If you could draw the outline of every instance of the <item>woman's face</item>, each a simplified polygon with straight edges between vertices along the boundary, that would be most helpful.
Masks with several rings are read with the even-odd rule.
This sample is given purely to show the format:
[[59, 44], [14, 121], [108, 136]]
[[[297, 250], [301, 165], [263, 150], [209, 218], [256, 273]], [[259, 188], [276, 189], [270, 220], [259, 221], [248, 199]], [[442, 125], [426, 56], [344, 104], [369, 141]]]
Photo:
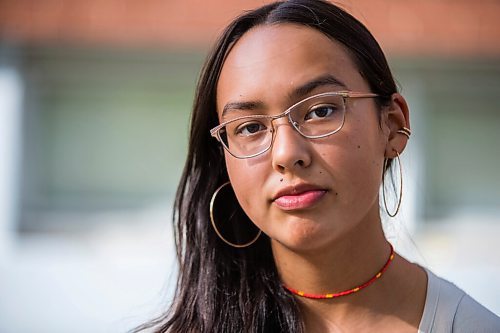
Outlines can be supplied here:
[[[378, 194], [388, 136], [373, 98], [354, 98], [348, 100], [344, 127], [338, 132], [322, 139], [307, 139], [300, 135], [284, 117], [274, 121], [275, 135], [272, 148], [260, 156], [246, 159], [237, 159], [225, 151], [225, 158], [230, 181], [241, 206], [253, 222], [277, 244], [293, 249], [311, 250], [319, 249], [353, 233], [364, 229], [363, 225], [378, 220], [379, 213]], [[316, 30], [304, 26], [288, 24], [258, 26], [245, 34], [232, 48], [223, 66], [217, 88], [217, 111], [221, 122], [243, 115], [254, 114], [264, 114], [273, 115], [281, 113], [295, 103], [309, 96], [325, 92], [342, 91], [370, 92], [368, 85], [344, 47]], [[238, 103], [238, 109], [227, 111], [222, 118], [222, 110], [230, 103]]]

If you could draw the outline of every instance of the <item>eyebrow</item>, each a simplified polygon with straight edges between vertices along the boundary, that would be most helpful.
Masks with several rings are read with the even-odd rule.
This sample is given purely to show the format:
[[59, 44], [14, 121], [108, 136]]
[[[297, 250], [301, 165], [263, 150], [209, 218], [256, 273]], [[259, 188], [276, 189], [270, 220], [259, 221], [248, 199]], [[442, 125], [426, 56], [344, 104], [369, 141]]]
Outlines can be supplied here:
[[[348, 90], [347, 86], [341, 81], [330, 74], [326, 74], [318, 77], [309, 81], [293, 90], [289, 95], [289, 99], [295, 100], [305, 96], [315, 90], [316, 88], [328, 85], [334, 85], [344, 89]], [[222, 112], [221, 117], [224, 118], [228, 111], [233, 110], [252, 110], [263, 109], [265, 104], [261, 101], [245, 101], [241, 102], [230, 102], [225, 105]]]
[[225, 105], [222, 112], [221, 116], [223, 119], [225, 115], [228, 111], [233, 110], [255, 110], [264, 108], [264, 103], [261, 101], [249, 101], [247, 102], [230, 102]]
[[296, 88], [289, 96], [292, 99], [297, 99], [305, 96], [313, 91], [317, 88], [323, 86], [330, 85], [334, 85], [346, 90], [348, 90], [347, 86], [340, 80], [330, 74], [326, 74], [318, 77]]

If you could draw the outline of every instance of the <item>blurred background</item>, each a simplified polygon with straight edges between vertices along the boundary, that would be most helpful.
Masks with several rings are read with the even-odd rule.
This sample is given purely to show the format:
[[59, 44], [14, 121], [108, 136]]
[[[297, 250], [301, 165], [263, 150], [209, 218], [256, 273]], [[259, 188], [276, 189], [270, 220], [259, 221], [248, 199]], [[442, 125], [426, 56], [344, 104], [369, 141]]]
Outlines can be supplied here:
[[[164, 310], [173, 292], [176, 270], [171, 225], [171, 205], [186, 153], [189, 114], [198, 73], [210, 46], [231, 17], [268, 1], [128, 0], [0, 0], [0, 333], [39, 332], [125, 332]], [[403, 158], [405, 183], [402, 214], [385, 221], [386, 233], [399, 252], [457, 284], [495, 313], [500, 314], [500, 119], [500, 1], [436, 0], [432, 1], [346, 0], [337, 2], [367, 25], [383, 47], [403, 93], [410, 105], [413, 136]]]

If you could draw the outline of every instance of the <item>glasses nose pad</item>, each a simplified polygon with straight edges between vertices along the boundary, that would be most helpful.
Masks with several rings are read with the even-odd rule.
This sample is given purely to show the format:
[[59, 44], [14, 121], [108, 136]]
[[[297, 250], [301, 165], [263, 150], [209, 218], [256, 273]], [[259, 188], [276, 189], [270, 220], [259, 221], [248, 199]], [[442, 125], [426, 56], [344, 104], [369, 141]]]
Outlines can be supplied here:
[[299, 123], [297, 122], [293, 119], [291, 114], [289, 112], [287, 115], [288, 121], [292, 127], [296, 129], [296, 130], [299, 129]]
[[273, 132], [273, 135], [276, 131], [274, 121], [283, 117], [286, 117], [287, 121], [291, 124], [294, 129], [300, 133], [300, 124], [292, 118], [289, 112], [288, 111], [276, 118], [272, 119], [271, 124], [272, 124], [272, 128], [271, 132]]
[[288, 118], [289, 122], [295, 130], [299, 131], [300, 134], [300, 124], [296, 121], [293, 119], [292, 118], [290, 114], [289, 113]]

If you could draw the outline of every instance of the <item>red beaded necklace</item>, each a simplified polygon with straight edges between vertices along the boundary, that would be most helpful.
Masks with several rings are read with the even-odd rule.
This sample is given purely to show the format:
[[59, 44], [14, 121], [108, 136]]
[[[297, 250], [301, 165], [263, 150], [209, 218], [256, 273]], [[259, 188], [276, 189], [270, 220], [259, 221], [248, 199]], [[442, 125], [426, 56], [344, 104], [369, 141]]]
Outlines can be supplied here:
[[380, 271], [374, 275], [374, 276], [364, 283], [356, 287], [343, 291], [337, 293], [317, 294], [311, 294], [307, 293], [291, 288], [287, 286], [283, 285], [284, 288], [295, 295], [307, 298], [314, 299], [328, 299], [335, 298], [343, 296], [346, 296], [350, 294], [355, 293], [367, 287], [373, 283], [382, 276], [382, 275], [387, 269], [394, 258], [394, 250], [392, 245], [390, 245], [391, 250], [390, 255], [386, 262]]

